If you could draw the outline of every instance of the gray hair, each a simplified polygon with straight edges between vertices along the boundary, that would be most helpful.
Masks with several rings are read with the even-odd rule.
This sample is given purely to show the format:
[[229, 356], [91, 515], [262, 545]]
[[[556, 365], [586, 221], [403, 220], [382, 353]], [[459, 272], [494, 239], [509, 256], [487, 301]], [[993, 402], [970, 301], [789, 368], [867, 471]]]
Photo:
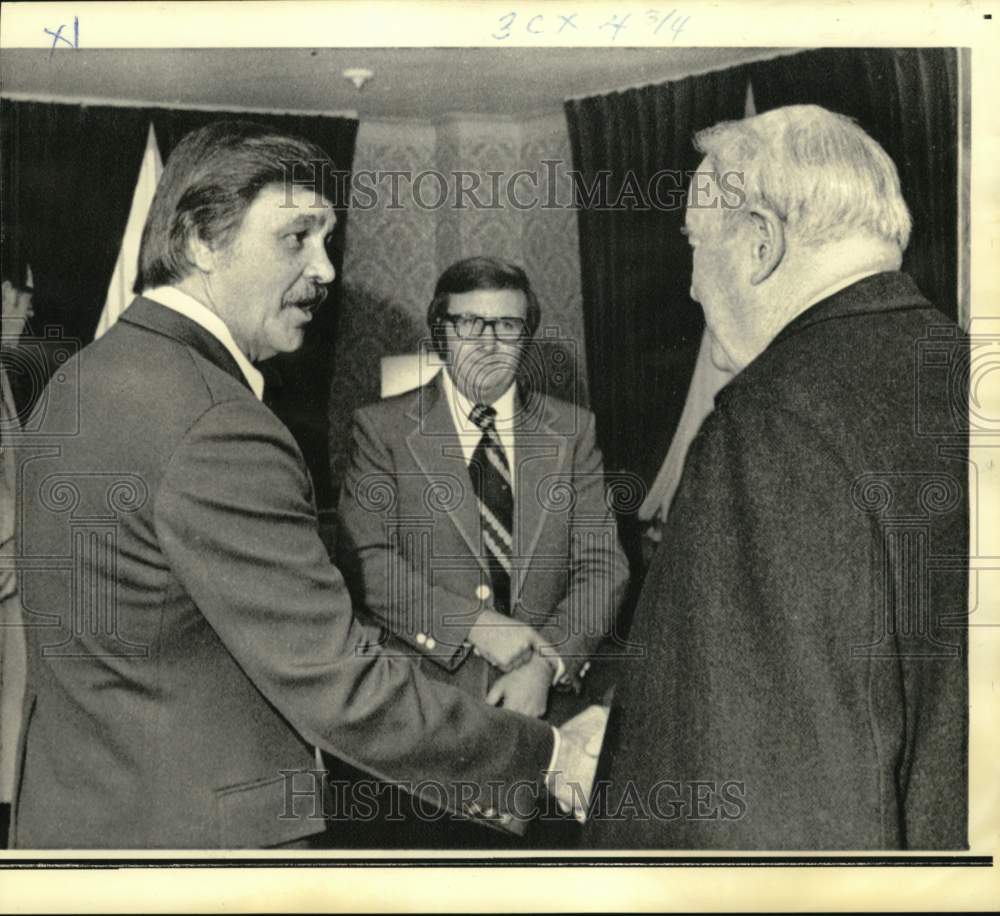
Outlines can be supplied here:
[[765, 206], [777, 213], [803, 244], [813, 245], [840, 240], [858, 232], [870, 233], [905, 250], [911, 231], [911, 219], [900, 189], [896, 166], [880, 145], [851, 119], [815, 105], [792, 105], [742, 120], [723, 122], [695, 134], [695, 147], [708, 158], [714, 170], [722, 175], [742, 175], [742, 205], [729, 212], [744, 215], [750, 207]]

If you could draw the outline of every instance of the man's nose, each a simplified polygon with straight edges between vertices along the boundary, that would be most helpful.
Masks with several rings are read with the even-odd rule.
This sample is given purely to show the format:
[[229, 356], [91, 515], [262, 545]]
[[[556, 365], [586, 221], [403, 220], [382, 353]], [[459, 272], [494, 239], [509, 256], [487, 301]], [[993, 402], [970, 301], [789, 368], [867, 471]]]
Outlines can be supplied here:
[[307, 268], [306, 275], [315, 282], [321, 284], [329, 284], [335, 279], [336, 273], [324, 246], [321, 246]]
[[479, 339], [481, 345], [490, 349], [496, 349], [500, 344], [500, 340], [498, 334], [497, 329], [495, 324], [486, 324]]

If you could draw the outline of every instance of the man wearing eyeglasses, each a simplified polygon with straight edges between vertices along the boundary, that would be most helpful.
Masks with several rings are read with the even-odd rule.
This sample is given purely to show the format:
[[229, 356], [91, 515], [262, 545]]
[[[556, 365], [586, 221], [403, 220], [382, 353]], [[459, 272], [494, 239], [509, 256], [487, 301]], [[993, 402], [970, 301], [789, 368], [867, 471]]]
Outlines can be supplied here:
[[596, 445], [592, 413], [545, 394], [524, 369], [538, 361], [525, 359], [541, 319], [539, 303], [522, 268], [498, 258], [475, 257], [452, 264], [439, 278], [427, 316], [432, 348], [444, 360], [444, 370], [420, 389], [361, 409], [355, 413], [352, 456], [340, 499], [340, 563], [356, 601], [391, 633], [389, 651], [418, 658], [421, 670], [493, 705], [542, 718], [550, 707], [550, 691], [579, 691], [592, 654], [611, 629], [627, 583], [627, 567], [606, 497], [601, 455]]

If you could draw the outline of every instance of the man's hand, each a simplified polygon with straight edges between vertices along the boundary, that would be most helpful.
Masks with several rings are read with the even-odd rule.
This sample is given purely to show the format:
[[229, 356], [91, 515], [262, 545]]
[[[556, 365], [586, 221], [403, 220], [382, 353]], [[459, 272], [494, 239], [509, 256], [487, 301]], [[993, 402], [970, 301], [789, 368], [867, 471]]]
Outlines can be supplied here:
[[501, 704], [505, 709], [535, 717], [540, 717], [546, 712], [548, 693], [553, 677], [553, 668], [543, 657], [535, 656], [518, 668], [504, 675], [497, 680], [487, 694], [486, 702], [492, 705]]
[[572, 813], [581, 824], [585, 821], [592, 797], [597, 765], [608, 720], [608, 709], [595, 705], [588, 708], [568, 721], [559, 729], [560, 739], [559, 751], [553, 769], [548, 772], [547, 787], [564, 811]]
[[530, 626], [491, 609], [486, 609], [480, 613], [468, 633], [467, 639], [480, 655], [490, 663], [504, 672], [508, 672], [526, 662], [543, 643], [538, 633]]

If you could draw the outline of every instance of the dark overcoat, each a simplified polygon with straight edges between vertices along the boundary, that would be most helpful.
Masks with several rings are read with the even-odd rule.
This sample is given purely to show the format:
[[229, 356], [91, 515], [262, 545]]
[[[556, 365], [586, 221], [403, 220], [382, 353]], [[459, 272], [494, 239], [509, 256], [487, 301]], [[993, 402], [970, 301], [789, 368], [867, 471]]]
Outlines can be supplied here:
[[886, 272], [863, 279], [810, 308], [787, 326], [760, 356], [723, 389], [690, 450], [679, 490], [639, 602], [631, 638], [646, 654], [622, 667], [615, 714], [616, 744], [588, 838], [593, 847], [776, 849], [961, 849], [967, 846], [967, 458], [962, 340], [954, 325], [929, 305], [906, 275]]

